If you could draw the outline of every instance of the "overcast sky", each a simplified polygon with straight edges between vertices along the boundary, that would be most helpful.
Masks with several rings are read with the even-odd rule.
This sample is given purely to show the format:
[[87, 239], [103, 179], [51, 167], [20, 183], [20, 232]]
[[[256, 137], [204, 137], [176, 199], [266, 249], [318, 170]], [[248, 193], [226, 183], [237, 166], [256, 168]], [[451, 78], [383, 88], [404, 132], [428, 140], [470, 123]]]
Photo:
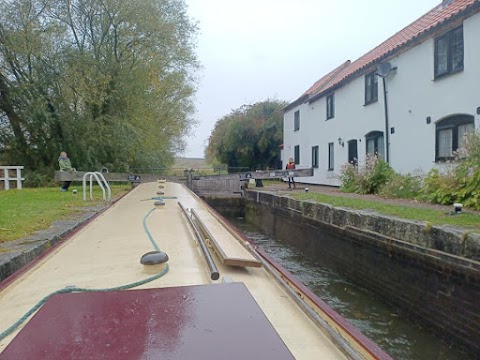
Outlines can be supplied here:
[[243, 105], [274, 98], [290, 102], [296, 99], [316, 81], [346, 60], [355, 60], [439, 4], [439, 0], [243, 0], [186, 0], [191, 18], [198, 22], [199, 28], [197, 54], [203, 68], [200, 75], [196, 100], [198, 126], [187, 140], [187, 148], [183, 156], [203, 158], [207, 140], [217, 120]]

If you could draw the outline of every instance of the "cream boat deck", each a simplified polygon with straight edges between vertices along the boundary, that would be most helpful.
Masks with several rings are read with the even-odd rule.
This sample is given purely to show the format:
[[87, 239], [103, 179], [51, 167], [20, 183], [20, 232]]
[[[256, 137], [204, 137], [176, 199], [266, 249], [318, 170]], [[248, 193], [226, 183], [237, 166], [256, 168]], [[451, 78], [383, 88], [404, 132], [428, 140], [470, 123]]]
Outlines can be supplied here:
[[[117, 286], [143, 279], [148, 276], [139, 262], [140, 256], [153, 249], [143, 227], [142, 221], [145, 215], [153, 206], [153, 201], [139, 201], [151, 198], [159, 190], [156, 182], [139, 186], [39, 262], [31, 269], [17, 278], [0, 293], [0, 333], [8, 328], [45, 295], [69, 285], [88, 288], [100, 288]], [[226, 266], [214, 255], [221, 277], [217, 282], [221, 282], [223, 277], [239, 282], [243, 282], [296, 359], [344, 359], [345, 357], [299, 308], [273, 279], [264, 268], [239, 268]], [[203, 209], [203, 205], [183, 186], [168, 182], [163, 190], [166, 196], [176, 196], [178, 199], [167, 199], [164, 208], [156, 210], [149, 217], [148, 226], [159, 247], [169, 255], [170, 270], [165, 276], [138, 288], [155, 288], [212, 283], [204, 261], [193, 234], [177, 202], [181, 202], [187, 208]], [[19, 331], [18, 330], [0, 342], [0, 353]]]

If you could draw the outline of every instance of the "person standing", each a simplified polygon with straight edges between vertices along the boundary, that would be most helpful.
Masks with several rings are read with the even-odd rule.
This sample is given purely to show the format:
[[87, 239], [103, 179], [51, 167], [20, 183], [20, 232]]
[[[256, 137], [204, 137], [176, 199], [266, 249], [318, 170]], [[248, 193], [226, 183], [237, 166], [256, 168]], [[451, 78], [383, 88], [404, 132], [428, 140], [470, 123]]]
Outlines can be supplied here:
[[[293, 158], [289, 158], [289, 161], [286, 166], [286, 170], [295, 169], [295, 164], [293, 160]], [[293, 184], [293, 188], [295, 189], [296, 188], [295, 184], [294, 179], [293, 177], [288, 177], [288, 188], [291, 189], [291, 185]]]
[[[66, 151], [62, 151], [59, 158], [58, 159], [60, 171], [76, 171], [76, 169], [72, 167], [71, 162], [67, 155]], [[71, 181], [64, 181], [60, 190], [64, 192], [68, 191], [68, 189], [71, 183]]]

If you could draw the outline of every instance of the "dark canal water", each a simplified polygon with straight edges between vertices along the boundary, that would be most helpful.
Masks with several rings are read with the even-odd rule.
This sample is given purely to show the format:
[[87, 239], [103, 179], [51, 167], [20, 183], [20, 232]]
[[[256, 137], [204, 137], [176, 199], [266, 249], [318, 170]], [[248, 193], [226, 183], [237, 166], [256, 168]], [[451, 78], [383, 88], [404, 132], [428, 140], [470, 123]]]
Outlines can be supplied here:
[[397, 309], [382, 302], [371, 293], [351, 283], [340, 274], [326, 267], [318, 260], [310, 258], [295, 247], [264, 234], [259, 229], [248, 223], [241, 217], [228, 217], [229, 214], [224, 214], [232, 223], [249, 237], [273, 259], [293, 274], [331, 307], [364, 333], [368, 337], [374, 341], [395, 359], [416, 360], [465, 360], [474, 358], [452, 345], [447, 344], [412, 319], [407, 317]]

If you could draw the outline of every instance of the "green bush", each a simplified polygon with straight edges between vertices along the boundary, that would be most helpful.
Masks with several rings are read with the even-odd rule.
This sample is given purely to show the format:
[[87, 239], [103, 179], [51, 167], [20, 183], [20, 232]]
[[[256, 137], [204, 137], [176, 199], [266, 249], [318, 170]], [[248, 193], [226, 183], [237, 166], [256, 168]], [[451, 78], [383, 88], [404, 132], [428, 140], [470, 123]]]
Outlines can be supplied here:
[[354, 192], [364, 194], [378, 194], [392, 198], [414, 198], [444, 205], [449, 205], [458, 202], [471, 209], [480, 210], [480, 135], [478, 131], [466, 135], [465, 146], [454, 153], [454, 159], [438, 168], [432, 169], [423, 180], [422, 175], [402, 175], [395, 173], [388, 163], [377, 157], [367, 156], [364, 166], [358, 167], [352, 164], [347, 164], [343, 166], [340, 177], [341, 183], [341, 190], [345, 192]]
[[359, 176], [358, 167], [351, 163], [343, 164], [340, 176], [341, 183], [340, 190], [344, 192], [356, 192], [358, 189]]
[[387, 183], [386, 183], [380, 188], [379, 193], [381, 195], [389, 198], [393, 198], [414, 199], [418, 197], [421, 192], [422, 186], [422, 175], [413, 175], [409, 174], [403, 175], [396, 173], [394, 173]]
[[342, 182], [341, 189], [346, 192], [355, 192], [363, 194], [376, 194], [383, 185], [387, 183], [389, 179], [393, 176], [394, 172], [390, 165], [380, 158], [376, 156], [367, 156], [364, 166], [359, 169], [357, 165], [349, 164], [344, 165], [341, 171], [340, 178]]
[[445, 205], [452, 204], [455, 200], [454, 190], [459, 186], [455, 172], [455, 167], [449, 166], [442, 172], [438, 169], [431, 169], [424, 180], [424, 184], [422, 190], [422, 198], [430, 202]]
[[31, 171], [26, 169], [22, 176], [26, 179], [23, 183], [24, 187], [32, 188], [45, 187], [54, 185], [53, 179], [54, 177], [53, 171], [48, 171], [44, 169], [36, 171]]
[[457, 202], [461, 203], [470, 208], [480, 210], [480, 133], [476, 132], [467, 135], [464, 148], [458, 150], [454, 155], [453, 161], [449, 164], [445, 164], [443, 170], [436, 169], [432, 169], [428, 174], [424, 181], [424, 185], [422, 189], [423, 198], [434, 203], [449, 205]]
[[480, 167], [475, 168], [468, 168], [462, 163], [441, 173], [438, 169], [431, 170], [424, 181], [424, 185], [422, 190], [424, 199], [434, 203], [446, 205], [450, 205], [456, 202], [461, 203], [465, 206], [473, 209], [480, 210]]
[[478, 210], [480, 210], [480, 168], [478, 165], [475, 170], [471, 170], [466, 172], [467, 175], [463, 177], [463, 181], [460, 181], [460, 185], [458, 189], [455, 193], [456, 201], [463, 203], [467, 207]]
[[366, 164], [364, 168], [364, 173], [360, 183], [359, 190], [360, 193], [369, 194], [377, 194], [380, 188], [390, 180], [394, 173], [393, 169], [391, 168], [389, 164], [382, 159], [378, 157], [370, 157], [370, 159], [367, 158]]

